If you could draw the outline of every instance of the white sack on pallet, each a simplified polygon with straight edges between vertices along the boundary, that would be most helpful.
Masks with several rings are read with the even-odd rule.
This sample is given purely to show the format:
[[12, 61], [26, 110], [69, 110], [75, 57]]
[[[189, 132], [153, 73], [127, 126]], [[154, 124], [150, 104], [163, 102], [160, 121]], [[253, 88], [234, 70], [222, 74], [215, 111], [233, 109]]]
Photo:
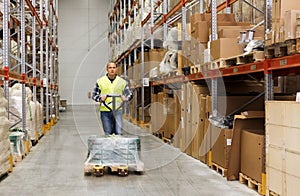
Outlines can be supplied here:
[[10, 153], [11, 152], [7, 151], [6, 152], [1, 154], [0, 157], [0, 175], [4, 174], [8, 171], [10, 167], [9, 158]]
[[159, 73], [158, 67], [155, 67], [151, 69], [149, 75], [150, 78], [158, 77]]
[[[0, 115], [0, 175], [8, 171], [9, 167], [10, 167], [9, 160], [10, 150], [9, 131], [9, 121], [7, 118], [7, 114], [6, 109], [4, 113], [5, 115]], [[2, 110], [5, 108], [0, 107], [0, 110]]]
[[35, 117], [36, 123], [36, 131], [40, 132], [42, 131], [43, 121], [42, 106], [37, 100], [36, 105], [36, 113]]
[[0, 97], [4, 97], [5, 95], [4, 90], [1, 86], [0, 88]]
[[[6, 107], [0, 106], [0, 117], [5, 116], [7, 116], [7, 110], [4, 108]], [[0, 123], [1, 123], [1, 122], [0, 121]]]
[[0, 88], [0, 107], [2, 107], [6, 108], [7, 104], [7, 101], [5, 97], [4, 89], [1, 87]]
[[7, 139], [9, 134], [9, 125], [10, 127], [9, 121], [6, 116], [0, 116], [0, 142], [2, 138], [3, 139]]
[[13, 85], [10, 89], [10, 96], [18, 96], [22, 97], [22, 84], [17, 83]]
[[30, 88], [28, 87], [25, 88], [26, 92], [26, 98], [29, 100], [33, 100], [33, 94]]
[[[18, 116], [19, 117], [13, 116], [15, 115], [10, 115], [10, 118], [11, 126], [15, 124], [20, 121], [18, 117], [22, 118], [22, 84], [16, 83], [18, 84], [13, 85], [10, 90], [9, 105], [9, 110], [14, 114]], [[18, 123], [14, 128], [18, 129], [22, 129], [22, 123]], [[28, 97], [25, 102], [26, 102], [26, 114], [24, 115], [27, 115], [28, 111], [28, 105], [27, 103]], [[27, 91], [29, 94], [29, 96], [31, 91], [28, 87]]]
[[159, 70], [161, 74], [167, 74], [177, 69], [177, 51], [175, 50], [169, 50], [165, 55], [163, 61], [159, 64], [160, 68]]
[[26, 113], [26, 128], [28, 132], [29, 136], [30, 139], [35, 140], [36, 132], [37, 128], [36, 130], [36, 104], [32, 101], [28, 101], [27, 104], [28, 107], [28, 111]]
[[[10, 115], [10, 119], [9, 119], [11, 126], [20, 121], [19, 119], [18, 117], [19, 117], [22, 118], [22, 97], [18, 96], [10, 96], [9, 101], [9, 110], [14, 114], [17, 116], [13, 116], [15, 115]], [[20, 123], [13, 128], [22, 129], [22, 124]]]
[[172, 27], [168, 33], [167, 38], [163, 43], [163, 47], [166, 48], [176, 50], [178, 49], [178, 29], [175, 27], [173, 27], [173, 29]]
[[8, 103], [6, 98], [2, 97], [0, 97], [0, 107], [2, 107], [6, 108], [7, 107], [7, 103]]
[[[8, 138], [4, 139], [1, 139], [0, 144], [0, 163], [2, 159], [3, 161], [3, 154], [5, 154], [5, 156], [8, 154], [10, 154], [10, 142]], [[4, 158], [8, 158], [8, 156], [6, 157]]]

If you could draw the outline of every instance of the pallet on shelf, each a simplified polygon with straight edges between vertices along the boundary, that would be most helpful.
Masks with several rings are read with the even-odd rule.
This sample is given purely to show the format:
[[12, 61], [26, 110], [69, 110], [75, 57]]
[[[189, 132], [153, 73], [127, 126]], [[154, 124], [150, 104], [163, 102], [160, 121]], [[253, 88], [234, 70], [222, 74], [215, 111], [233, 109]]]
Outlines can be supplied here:
[[300, 38], [298, 38], [294, 39], [287, 40], [284, 42], [276, 43], [265, 47], [265, 54], [266, 58], [270, 59], [284, 56], [291, 55], [295, 54], [300, 53]]
[[219, 67], [216, 67], [216, 65], [214, 61], [210, 62], [209, 62], [199, 65], [200, 69], [200, 72], [206, 72], [210, 70], [216, 69]]
[[190, 73], [193, 74], [201, 72], [200, 65], [198, 64], [199, 65], [194, 65], [190, 67]]
[[224, 68], [228, 67], [241, 65], [251, 63], [264, 61], [264, 51], [252, 51], [254, 52], [239, 55], [233, 56], [231, 57], [218, 59], [214, 61], [215, 66], [214, 64], [213, 68], [215, 69], [220, 68]]

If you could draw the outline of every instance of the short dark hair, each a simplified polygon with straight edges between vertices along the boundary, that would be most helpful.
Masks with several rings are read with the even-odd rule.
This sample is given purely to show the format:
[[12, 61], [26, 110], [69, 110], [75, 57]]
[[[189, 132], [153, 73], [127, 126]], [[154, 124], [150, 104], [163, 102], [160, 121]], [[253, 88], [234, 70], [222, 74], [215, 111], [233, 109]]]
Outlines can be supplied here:
[[108, 65], [105, 67], [107, 67], [111, 64], [117, 65], [113, 62], [110, 62], [106, 64]]

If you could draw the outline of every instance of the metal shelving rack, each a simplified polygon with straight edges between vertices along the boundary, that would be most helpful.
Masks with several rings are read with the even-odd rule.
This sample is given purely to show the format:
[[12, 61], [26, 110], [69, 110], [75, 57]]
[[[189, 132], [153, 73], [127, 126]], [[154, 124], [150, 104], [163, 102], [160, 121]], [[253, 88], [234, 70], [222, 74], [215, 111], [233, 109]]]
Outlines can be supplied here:
[[[38, 99], [38, 91], [40, 94], [40, 103], [44, 106], [44, 87], [46, 90], [46, 107], [43, 107], [43, 110], [46, 114], [43, 129], [43, 133], [51, 127], [58, 116], [58, 112], [55, 113], [55, 117], [53, 116], [54, 112], [49, 109], [49, 105], [48, 98], [57, 97], [58, 83], [57, 69], [58, 64], [57, 60], [58, 50], [56, 45], [57, 41], [57, 16], [55, 12], [57, 9], [57, 0], [19, 0], [15, 1], [3, 1], [3, 9], [1, 13], [3, 25], [3, 36], [2, 45], [3, 63], [2, 70], [0, 67], [0, 77], [3, 78], [0, 83], [5, 88], [5, 97], [9, 100], [9, 86], [16, 82], [22, 83], [22, 114], [19, 118], [22, 125], [22, 130], [26, 133], [26, 94], [25, 90], [26, 86], [32, 87], [33, 95], [33, 100], [35, 104]], [[49, 63], [47, 60], [49, 54], [54, 57]], [[15, 60], [18, 63], [16, 65], [10, 64], [11, 59]], [[7, 108], [9, 115], [14, 115], [9, 109], [9, 102]], [[16, 42], [16, 46], [12, 47], [11, 42]], [[52, 14], [47, 14], [50, 8]], [[48, 21], [52, 21], [49, 28]], [[47, 50], [50, 44], [50, 51]], [[50, 33], [50, 38], [48, 38], [48, 33]], [[56, 107], [58, 107], [58, 102], [56, 102]], [[50, 74], [46, 71], [51, 70]], [[48, 32], [51, 27], [52, 31]], [[49, 88], [51, 92], [47, 92]]]
[[[274, 70], [273, 63], [278, 61], [276, 60], [267, 60], [260, 63], [249, 64], [238, 66], [239, 67], [222, 68], [218, 71], [213, 70], [206, 72], [194, 74], [187, 76], [178, 76], [151, 82], [151, 86], [162, 85], [176, 81], [188, 81], [208, 79], [212, 80], [211, 85], [213, 116], [217, 116], [218, 111], [217, 104], [217, 99], [220, 89], [218, 89], [218, 81], [220, 77], [227, 77], [252, 73], [263, 73], [265, 80], [265, 100], [272, 100], [274, 96], [273, 87], [273, 76]], [[120, 63], [131, 56], [132, 52], [136, 50], [140, 46], [142, 55], [142, 77], [143, 75], [143, 66], [144, 40], [145, 42], [144, 33], [144, 24], [146, 24], [148, 20], [151, 20], [151, 35], [160, 27], [163, 26], [164, 32], [164, 39], [166, 38], [167, 32], [167, 27], [171, 20], [173, 22], [181, 18], [182, 20], [182, 33], [184, 36], [185, 28], [185, 14], [186, 6], [192, 6], [195, 2], [200, 4], [200, 13], [203, 13], [203, 0], [192, 1], [186, 0], [181, 0], [170, 10], [167, 9], [167, 0], [160, 1], [163, 6], [163, 15], [157, 22], [153, 23], [153, 12], [156, 8], [153, 7], [153, 1], [151, 1], [151, 11], [141, 23], [142, 27], [141, 39], [131, 45], [125, 52], [118, 56], [115, 60], [116, 63]], [[228, 0], [218, 5], [216, 4], [216, 0], [212, 0], [211, 3], [212, 25], [212, 40], [216, 40], [217, 28], [217, 13], [235, 3], [239, 0]], [[265, 31], [269, 31], [271, 29], [272, 9], [272, 0], [265, 0]], [[276, 68], [276, 74], [283, 73], [283, 76], [287, 69], [288, 70], [297, 71], [287, 66], [281, 66], [280, 68]], [[143, 85], [136, 85], [142, 89], [142, 106], [144, 108]], [[299, 58], [297, 55], [289, 58], [289, 61]], [[173, 17], [181, 10], [181, 16], [177, 17]], [[121, 0], [118, 0], [112, 7], [116, 7]], [[153, 48], [153, 37], [151, 36], [151, 43], [150, 47]], [[141, 11], [143, 11], [143, 2], [141, 6]], [[254, 9], [257, 9], [253, 5], [249, 5]]]

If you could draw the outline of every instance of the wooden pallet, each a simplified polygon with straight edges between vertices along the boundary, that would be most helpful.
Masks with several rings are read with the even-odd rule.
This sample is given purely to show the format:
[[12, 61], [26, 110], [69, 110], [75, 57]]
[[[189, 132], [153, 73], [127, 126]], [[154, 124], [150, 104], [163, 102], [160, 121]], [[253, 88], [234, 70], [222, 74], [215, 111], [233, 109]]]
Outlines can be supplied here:
[[219, 165], [213, 162], [212, 161], [212, 165], [211, 168], [224, 177], [227, 177], [227, 169], [222, 167], [222, 166]]
[[243, 184], [245, 184], [250, 188], [257, 191], [258, 193], [262, 195], [263, 191], [262, 188], [262, 184], [253, 179], [242, 173], [239, 173], [239, 182]]
[[295, 54], [300, 53], [300, 38], [296, 38], [298, 39], [293, 39], [285, 41], [286, 42], [276, 43], [265, 47], [265, 54], [266, 58], [270, 59], [284, 56], [291, 55]]
[[15, 155], [15, 158], [16, 162], [21, 162], [25, 157], [25, 155]]
[[214, 62], [209, 62], [199, 65], [200, 68], [200, 72], [206, 72], [210, 70], [217, 69], [218, 68], [216, 63]]
[[268, 190], [269, 196], [280, 196], [280, 195], [270, 190]]
[[8, 178], [8, 172], [3, 172], [5, 173], [0, 174], [0, 182], [6, 178], [7, 176]]
[[247, 54], [243, 54], [227, 58], [224, 58], [216, 61], [216, 64], [217, 62], [219, 68], [226, 67], [241, 65], [250, 63], [259, 62], [260, 62], [264, 60], [264, 51], [255, 51]]
[[177, 74], [178, 72], [179, 71], [175, 70], [173, 71], [172, 71], [167, 74], [168, 78], [170, 77], [174, 77], [175, 76], [179, 74]]
[[154, 132], [156, 133], [153, 133], [153, 135], [161, 139], [162, 139], [162, 133], [158, 132]]
[[[106, 172], [105, 173], [106, 167], [110, 172], [111, 173], [116, 173], [120, 176], [127, 176], [128, 174], [128, 165], [115, 165], [107, 166], [103, 165], [99, 166], [95, 165], [85, 165], [84, 171], [84, 175], [87, 176], [93, 175], [97, 177], [103, 176]], [[94, 166], [98, 167], [95, 171]]]
[[162, 137], [162, 140], [166, 143], [171, 143], [171, 139], [164, 137]]
[[200, 65], [199, 64], [197, 65], [191, 66], [190, 69], [190, 73], [193, 74], [201, 72]]

